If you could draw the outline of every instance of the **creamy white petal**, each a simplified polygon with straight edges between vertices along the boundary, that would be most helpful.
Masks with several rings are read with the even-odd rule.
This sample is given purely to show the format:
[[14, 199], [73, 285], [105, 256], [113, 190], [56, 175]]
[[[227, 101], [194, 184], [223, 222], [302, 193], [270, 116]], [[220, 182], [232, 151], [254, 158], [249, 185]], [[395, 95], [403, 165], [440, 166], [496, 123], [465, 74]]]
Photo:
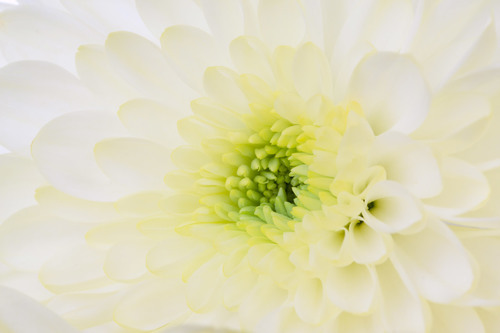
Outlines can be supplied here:
[[[94, 145], [99, 141], [109, 136], [123, 136], [127, 134], [115, 115], [102, 112], [86, 112], [69, 113], [54, 120], [44, 126], [32, 144], [32, 155], [42, 175], [57, 189], [68, 194], [88, 200], [103, 201], [109, 201], [125, 194], [123, 186], [112, 186], [109, 179], [98, 167], [93, 156]], [[56, 165], [52, 161], [57, 161]]]
[[419, 198], [425, 198], [434, 196], [440, 193], [442, 189], [442, 181], [439, 166], [430, 148], [399, 133], [395, 132], [387, 132], [377, 137], [374, 141], [370, 155], [370, 163], [382, 166], [385, 170], [387, 175], [387, 179], [396, 181], [401, 184], [414, 195]]
[[23, 333], [37, 332], [44, 333], [51, 333], [55, 332], [66, 333], [75, 333], [78, 331], [47, 308], [26, 296], [9, 288], [0, 287], [0, 327], [8, 332]]
[[224, 65], [226, 61], [225, 54], [217, 47], [216, 42], [212, 36], [203, 30], [190, 26], [176, 25], [168, 28], [162, 35], [160, 40], [162, 49], [167, 56], [168, 60], [172, 63], [174, 68], [181, 79], [198, 92], [203, 92], [202, 75], [207, 67], [217, 65]]
[[0, 143], [13, 152], [28, 154], [31, 142], [39, 130], [44, 124], [62, 114], [73, 111], [84, 110], [96, 106], [96, 101], [88, 89], [71, 74], [59, 66], [45, 62], [33, 61], [12, 62], [0, 70], [0, 104], [1, 108], [0, 117]]
[[409, 235], [393, 235], [395, 259], [393, 261], [401, 274], [409, 279], [423, 297], [434, 302], [448, 302], [461, 296], [471, 289], [476, 277], [476, 273], [468, 255], [463, 246], [457, 238], [444, 223], [434, 219], [429, 219], [426, 228], [417, 233]]
[[388, 260], [387, 262], [377, 267], [378, 280], [380, 288], [382, 308], [381, 306], [382, 319], [387, 332], [425, 332], [426, 324], [426, 318], [422, 303], [418, 296], [408, 290], [398, 273]]
[[134, 99], [122, 104], [118, 112], [118, 116], [124, 125], [132, 134], [149, 139], [172, 148], [182, 144], [182, 142], [177, 131], [177, 122], [185, 116], [184, 112], [179, 112], [180, 110], [176, 108], [169, 108], [161, 104], [151, 100], [145, 99]]
[[102, 36], [76, 21], [68, 14], [62, 11], [45, 7], [33, 5], [34, 6], [21, 6], [3, 11], [0, 15], [2, 22], [0, 33], [0, 48], [8, 61], [31, 60], [38, 60], [54, 62], [69, 70], [74, 72], [74, 56], [79, 45], [101, 41]]
[[430, 101], [429, 90], [416, 63], [410, 57], [392, 53], [378, 53], [367, 57], [357, 66], [351, 79], [348, 97], [360, 103], [375, 133], [379, 134], [391, 129], [405, 133], [410, 133], [422, 123], [427, 115]]
[[39, 271], [39, 279], [47, 289], [57, 293], [71, 291], [90, 290], [108, 285], [112, 282], [105, 276], [102, 268], [104, 259], [104, 252], [100, 250], [94, 249], [85, 244], [80, 244], [69, 248], [65, 251], [59, 252], [46, 261]]
[[242, 36], [237, 38], [230, 43], [230, 49], [231, 59], [240, 73], [249, 73], [254, 74], [265, 80], [267, 83], [271, 83], [275, 80], [273, 76], [271, 65], [271, 55], [267, 45], [257, 38], [252, 36]]
[[114, 313], [114, 320], [121, 325], [139, 330], [153, 330], [161, 327], [167, 324], [173, 324], [177, 323], [187, 315], [189, 310], [186, 303], [184, 293], [185, 288], [181, 281], [165, 279], [154, 279], [138, 285], [119, 303]]
[[259, 2], [258, 11], [259, 21], [262, 34], [264, 39], [272, 49], [279, 45], [287, 45], [296, 46], [300, 42], [304, 35], [305, 31], [305, 24], [299, 3], [295, 1], [283, 0], [260, 0]]
[[115, 244], [107, 253], [103, 266], [103, 270], [110, 279], [118, 281], [132, 282], [141, 278], [147, 273], [146, 262], [146, 255], [152, 246], [151, 242], [140, 239], [138, 240], [128, 241]]
[[159, 37], [164, 32], [167, 27], [174, 25], [188, 25], [200, 28], [203, 30], [208, 31], [208, 25], [201, 9], [194, 0], [187, 0], [183, 1], [173, 0], [136, 0], [136, 7], [145, 24], [155, 36]]
[[293, 61], [293, 75], [295, 87], [297, 91], [305, 101], [317, 94], [321, 94], [327, 97], [331, 97], [333, 93], [333, 88], [332, 79], [330, 73], [330, 67], [326, 57], [320, 48], [311, 43], [307, 43], [298, 48]]
[[222, 45], [226, 45], [235, 38], [243, 34], [244, 27], [243, 12], [241, 1], [227, 0], [201, 0], [200, 4], [211, 31], [216, 38]]
[[29, 159], [17, 156], [13, 154], [0, 154], [0, 174], [3, 176], [0, 179], [0, 222], [12, 214], [25, 207], [35, 204], [33, 196], [37, 187], [45, 182], [37, 170], [33, 162]]
[[114, 69], [131, 85], [137, 89], [143, 96], [174, 105], [179, 104], [184, 105], [194, 96], [189, 88], [178, 78], [170, 67], [160, 49], [150, 41], [138, 35], [128, 32], [115, 32], [108, 35], [105, 45], [106, 52]]
[[298, 317], [307, 323], [318, 324], [324, 320], [326, 307], [328, 301], [326, 297], [325, 289], [321, 280], [317, 278], [303, 279], [299, 285], [294, 299], [295, 307]]
[[485, 330], [480, 318], [474, 309], [469, 307], [463, 307], [448, 305], [431, 304], [432, 318], [432, 326], [431, 333], [467, 333], [471, 332], [484, 333], [488, 333]]
[[365, 223], [351, 223], [349, 228], [350, 238], [350, 253], [354, 261], [361, 264], [375, 263], [375, 262], [379, 261], [387, 255], [391, 246], [390, 238], [383, 234], [376, 231]]
[[392, 233], [405, 230], [423, 219], [423, 213], [419, 203], [406, 189], [396, 182], [392, 181], [382, 181], [372, 186], [366, 195], [365, 201], [367, 206], [363, 211], [363, 216], [367, 224], [378, 231]]
[[427, 209], [442, 216], [451, 216], [460, 214], [468, 211], [479, 205], [486, 200], [490, 192], [490, 186], [485, 176], [475, 167], [459, 159], [448, 157], [442, 159], [441, 164], [443, 187], [443, 191], [434, 197], [424, 200]]
[[372, 271], [367, 266], [354, 263], [344, 267], [332, 267], [329, 271], [328, 276], [325, 282], [326, 293], [332, 303], [348, 312], [355, 313], [365, 313], [369, 311], [375, 298], [376, 286], [376, 278]]
[[117, 183], [143, 190], [159, 189], [165, 189], [163, 179], [166, 173], [173, 168], [170, 157], [171, 151], [167, 149], [162, 145], [146, 140], [134, 138], [117, 138], [115, 139], [108, 139], [98, 142], [94, 147], [94, 153], [97, 164], [102, 171], [113, 181]]
[[0, 228], [0, 254], [2, 261], [20, 270], [37, 270], [52, 256], [57, 253], [63, 248], [70, 246], [82, 238], [87, 228], [83, 225], [69, 222], [55, 216], [43, 209], [35, 206], [24, 209], [13, 215], [2, 224]]

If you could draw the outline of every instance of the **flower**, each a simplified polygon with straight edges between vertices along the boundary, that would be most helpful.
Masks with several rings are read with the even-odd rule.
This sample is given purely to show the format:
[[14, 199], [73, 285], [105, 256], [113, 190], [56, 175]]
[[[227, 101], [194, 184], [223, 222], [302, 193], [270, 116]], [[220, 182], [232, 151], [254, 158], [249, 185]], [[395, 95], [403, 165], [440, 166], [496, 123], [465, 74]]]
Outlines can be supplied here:
[[[0, 15], [0, 48], [7, 64], [0, 69], [0, 143], [11, 152], [0, 156], [1, 183], [0, 282], [44, 304], [44, 308], [9, 288], [0, 289], [3, 305], [10, 300], [40, 318], [37, 326], [72, 331], [68, 324], [84, 332], [147, 332], [165, 329], [193, 331], [207, 327], [221, 331], [290, 332], [496, 332], [500, 326], [500, 271], [496, 263], [500, 248], [498, 120], [500, 103], [498, 1], [395, 1], [375, 0], [345, 1], [285, 0], [115, 1], [51, 1], [7, 7]], [[23, 333], [23, 324], [6, 305], [0, 306], [0, 325]]]

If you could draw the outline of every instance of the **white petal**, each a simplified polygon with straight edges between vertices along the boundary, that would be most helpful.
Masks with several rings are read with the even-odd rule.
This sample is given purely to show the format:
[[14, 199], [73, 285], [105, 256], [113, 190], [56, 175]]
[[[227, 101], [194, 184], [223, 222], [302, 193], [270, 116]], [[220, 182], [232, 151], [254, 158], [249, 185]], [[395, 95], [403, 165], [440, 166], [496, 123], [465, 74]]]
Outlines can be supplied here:
[[42, 175], [57, 189], [74, 196], [90, 200], [101, 201], [110, 201], [127, 194], [123, 186], [112, 186], [108, 177], [106, 177], [98, 167], [93, 156], [94, 144], [107, 137], [114, 136], [123, 136], [127, 133], [115, 115], [102, 112], [94, 112], [86, 111], [72, 113], [59, 117], [44, 126], [32, 144], [32, 155]]
[[203, 83], [204, 89], [208, 95], [218, 103], [227, 107], [238, 113], [244, 113], [249, 111], [249, 102], [239, 87], [239, 78], [237, 73], [226, 67], [210, 67], [204, 72]]
[[304, 100], [307, 100], [315, 95], [320, 94], [331, 97], [333, 93], [332, 78], [331, 80], [330, 68], [326, 57], [321, 49], [311, 43], [306, 43], [299, 48], [295, 54], [293, 65], [293, 75], [295, 87]]
[[43, 124], [62, 114], [73, 111], [81, 110], [93, 107], [95, 100], [89, 91], [71, 74], [60, 67], [46, 62], [24, 61], [9, 64], [0, 70], [0, 102], [1, 108], [0, 121], [0, 143], [10, 150], [28, 154], [31, 142]]
[[26, 296], [9, 288], [0, 287], [0, 326], [8, 332], [23, 333], [37, 332], [42, 333], [51, 333], [55, 332], [66, 333], [77, 333], [76, 329], [72, 327], [61, 318], [47, 308]]
[[249, 73], [254, 74], [260, 77], [270, 84], [274, 82], [274, 79], [271, 66], [271, 59], [270, 52], [265, 43], [255, 37], [249, 36], [241, 36], [230, 43], [230, 53], [233, 62], [240, 73]]
[[112, 203], [96, 202], [80, 199], [69, 195], [49, 186], [45, 186], [36, 189], [35, 197], [38, 203], [55, 215], [70, 221], [93, 223], [98, 222], [105, 222], [119, 217]]
[[193, 97], [192, 92], [175, 74], [175, 73], [170, 67], [160, 49], [150, 41], [138, 35], [128, 32], [114, 32], [109, 35], [105, 44], [105, 48], [111, 64], [120, 75], [146, 97], [152, 98], [166, 103], [173, 104], [179, 103], [184, 104]]
[[428, 199], [424, 201], [428, 209], [442, 216], [451, 216], [464, 213], [474, 208], [487, 199], [490, 192], [490, 186], [485, 176], [475, 167], [461, 160], [450, 157], [442, 159], [441, 165], [443, 184], [443, 191], [435, 197]]
[[298, 2], [285, 0], [260, 0], [258, 10], [259, 20], [262, 34], [264, 39], [271, 48], [272, 49], [279, 45], [288, 45], [295, 46], [303, 38], [305, 31], [305, 23], [301, 14], [301, 10]]
[[377, 266], [377, 271], [381, 294], [382, 306], [382, 316], [387, 332], [424, 332], [426, 326], [424, 310], [421, 303], [420, 299], [409, 291], [396, 271], [392, 266], [389, 261], [381, 265]]
[[173, 67], [183, 81], [198, 92], [202, 93], [202, 79], [205, 69], [210, 66], [219, 65], [223, 65], [226, 60], [219, 50], [213, 37], [206, 32], [191, 26], [176, 25], [168, 28], [161, 36], [161, 42], [162, 50], [164, 51]]
[[470, 289], [475, 279], [475, 273], [466, 251], [453, 233], [441, 221], [430, 219], [426, 228], [415, 234], [405, 236], [401, 235], [393, 235], [394, 242], [395, 266], [405, 274], [418, 290], [423, 297], [435, 302], [447, 302], [462, 295]]
[[189, 310], [186, 304], [184, 292], [185, 288], [181, 282], [176, 280], [160, 279], [153, 279], [139, 285], [132, 292], [128, 293], [122, 301], [118, 305], [114, 313], [114, 320], [121, 325], [134, 329], [147, 331], [156, 329], [168, 324], [175, 324], [181, 319], [185, 317]]
[[424, 145], [396, 132], [388, 132], [381, 135], [376, 138], [370, 152], [370, 162], [375, 165], [381, 165], [385, 170], [387, 175], [387, 179], [396, 181], [402, 185], [414, 195], [419, 198], [427, 198], [437, 195], [442, 189], [442, 184], [439, 166], [431, 150]]
[[319, 324], [324, 319], [327, 300], [321, 280], [316, 278], [302, 280], [299, 285], [294, 299], [295, 309], [299, 318], [308, 323], [315, 324]]
[[[382, 181], [372, 186], [366, 195], [366, 202], [368, 206], [363, 212], [363, 216], [367, 224], [376, 230], [388, 233], [392, 233], [404, 230], [419, 222], [423, 217], [420, 206], [418, 201], [399, 184], [393, 181]], [[374, 207], [368, 208], [371, 204]]]
[[378, 53], [364, 59], [356, 68], [350, 83], [349, 98], [360, 103], [375, 133], [379, 134], [391, 129], [405, 133], [409, 133], [416, 129], [424, 120], [427, 115], [430, 99], [429, 91], [417, 65], [409, 58], [403, 55], [388, 53]]
[[498, 304], [498, 300], [500, 296], [500, 287], [498, 283], [500, 279], [500, 270], [496, 262], [495, 255], [500, 249], [500, 239], [497, 237], [479, 237], [475, 238], [469, 238], [462, 240], [466, 248], [477, 262], [479, 269], [479, 275], [477, 283], [471, 294], [473, 298], [479, 300], [480, 304], [484, 301], [490, 301], [494, 305]]
[[100, 41], [99, 35], [96, 31], [92, 31], [72, 18], [69, 14], [51, 8], [39, 6], [20, 6], [0, 13], [2, 24], [0, 31], [0, 45], [4, 55], [9, 61], [30, 60], [40, 60], [54, 62], [69, 70], [74, 72], [74, 55], [79, 45]]
[[132, 187], [145, 190], [158, 189], [164, 189], [163, 179], [166, 173], [173, 168], [170, 158], [170, 151], [163, 146], [146, 140], [133, 138], [117, 138], [104, 140], [97, 143], [94, 148], [95, 159], [98, 165], [103, 171], [112, 181]]
[[144, 22], [151, 31], [158, 37], [164, 32], [167, 27], [180, 24], [184, 25], [188, 25], [200, 28], [203, 30], [208, 31], [208, 26], [202, 11], [195, 1], [191, 0], [177, 1], [179, 0], [135, 0], [137, 9]]
[[87, 290], [101, 287], [107, 285], [111, 282], [104, 274], [102, 269], [104, 258], [104, 252], [96, 250], [85, 244], [82, 244], [58, 253], [45, 263], [40, 270], [39, 275], [40, 280], [47, 289], [57, 293], [71, 291]]
[[142, 277], [147, 273], [146, 264], [146, 255], [152, 245], [150, 241], [137, 240], [115, 244], [107, 253], [103, 266], [103, 270], [110, 279], [117, 281], [128, 281], [132, 282]]
[[122, 104], [118, 112], [118, 116], [126, 128], [133, 134], [142, 137], [150, 139], [171, 148], [178, 147], [182, 142], [177, 131], [177, 122], [185, 116], [187, 112], [181, 112], [177, 109], [173, 109], [151, 100], [143, 99], [134, 99]]
[[34, 270], [38, 269], [50, 258], [62, 249], [72, 245], [76, 241], [82, 238], [87, 228], [82, 225], [72, 223], [53, 216], [49, 213], [39, 207], [31, 207], [20, 211], [4, 222], [0, 229], [0, 255], [4, 262], [18, 269], [25, 270]]
[[241, 3], [239, 1], [227, 0], [201, 0], [201, 9], [202, 7], [206, 19], [212, 33], [221, 44], [226, 45], [235, 38], [243, 34], [243, 12]]
[[[479, 140], [490, 120], [492, 109], [490, 101], [483, 95], [462, 92], [445, 94], [434, 99], [431, 105], [429, 115], [421, 126], [412, 136], [419, 139], [432, 142], [434, 147], [447, 154], [454, 153], [465, 150]], [[476, 112], [469, 112], [472, 108]]]
[[[186, 285], [186, 297], [189, 308], [198, 313], [211, 311], [223, 300], [220, 294], [223, 278], [221, 267], [221, 257], [215, 257], [205, 263], [191, 275]], [[210, 288], [207, 288], [207, 283], [210, 284]]]
[[500, 310], [497, 306], [497, 308], [487, 309], [480, 309], [476, 310], [483, 324], [485, 332], [496, 332], [500, 330], [500, 321], [499, 310]]
[[103, 46], [99, 45], [84, 45], [79, 47], [75, 59], [77, 72], [79, 77], [85, 85], [87, 87], [100, 97], [100, 101], [105, 101], [112, 107], [120, 104], [131, 98], [137, 97], [140, 93], [126, 82], [122, 78], [112, 67], [110, 62], [106, 54]]
[[448, 305], [431, 304], [433, 323], [431, 333], [470, 333], [468, 332], [486, 333], [480, 318], [473, 308]]
[[350, 236], [350, 253], [352, 257], [357, 263], [364, 264], [376, 262], [380, 260], [386, 256], [388, 252], [390, 244], [390, 240], [364, 223], [351, 223], [349, 228]]
[[149, 32], [142, 21], [138, 14], [133, 0], [109, 0], [105, 1], [95, 0], [88, 0], [84, 1], [76, 0], [60, 0], [65, 9], [69, 11], [73, 16], [78, 18], [87, 25], [104, 34], [108, 34], [113, 31], [124, 30], [135, 32], [146, 36]]
[[13, 154], [0, 154], [0, 173], [2, 176], [0, 180], [0, 222], [12, 214], [23, 208], [34, 204], [35, 201], [33, 196], [37, 187], [44, 183], [42, 178], [36, 169], [35, 164], [31, 160], [17, 156]]
[[375, 296], [376, 284], [375, 277], [372, 271], [364, 265], [353, 264], [343, 267], [332, 267], [325, 282], [326, 292], [331, 302], [346, 311], [353, 313], [364, 313], [369, 311], [372, 305]]

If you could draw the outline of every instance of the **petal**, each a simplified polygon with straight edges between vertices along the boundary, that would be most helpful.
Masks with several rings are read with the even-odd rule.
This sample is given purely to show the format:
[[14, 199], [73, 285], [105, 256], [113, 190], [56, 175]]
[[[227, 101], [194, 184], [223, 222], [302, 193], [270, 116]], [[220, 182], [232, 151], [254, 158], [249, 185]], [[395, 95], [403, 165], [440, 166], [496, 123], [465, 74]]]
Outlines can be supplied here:
[[332, 267], [329, 272], [325, 284], [326, 292], [331, 302], [346, 311], [353, 313], [364, 313], [369, 311], [371, 307], [375, 296], [376, 286], [375, 276], [372, 271], [365, 266], [353, 263], [348, 266], [342, 267]]
[[265, 80], [268, 83], [273, 83], [274, 79], [271, 66], [271, 59], [270, 52], [267, 47], [267, 45], [257, 38], [252, 36], [242, 36], [237, 38], [230, 43], [230, 50], [231, 58], [239, 73], [249, 73], [254, 74]]
[[431, 308], [433, 317], [433, 323], [431, 333], [467, 333], [471, 332], [484, 333], [486, 332], [480, 318], [474, 309], [472, 308], [447, 305], [431, 304]]
[[34, 332], [47, 333], [57, 332], [64, 333], [77, 333], [76, 329], [72, 327], [61, 318], [47, 308], [26, 296], [9, 288], [0, 287], [0, 326], [9, 332], [24, 333]]
[[129, 84], [123, 80], [121, 76], [112, 67], [110, 61], [107, 56], [104, 47], [100, 45], [81, 45], [78, 49], [75, 59], [77, 73], [82, 82], [94, 93], [99, 96], [100, 100], [105, 102], [113, 108], [131, 98], [137, 97], [140, 93]]
[[496, 263], [495, 259], [495, 255], [500, 249], [500, 239], [497, 237], [475, 237], [462, 240], [466, 248], [477, 262], [480, 272], [476, 286], [471, 293], [474, 300], [479, 300], [479, 304], [484, 304], [488, 305], [488, 301], [492, 303], [492, 305], [498, 305], [498, 300], [500, 297], [500, 287], [498, 283], [500, 280], [500, 269]]
[[367, 224], [378, 231], [389, 233], [399, 232], [408, 228], [420, 221], [423, 217], [419, 203], [399, 184], [393, 181], [383, 181], [375, 184], [367, 193], [365, 201], [368, 207], [363, 212], [363, 216]]
[[242, 5], [239, 1], [227, 0], [202, 0], [200, 4], [212, 33], [222, 45], [226, 45], [235, 38], [243, 34], [243, 22], [244, 24]]
[[117, 306], [113, 316], [115, 321], [121, 325], [130, 328], [147, 331], [156, 329], [168, 324], [174, 324], [185, 318], [189, 310], [186, 303], [184, 292], [185, 288], [181, 281], [165, 279], [153, 279], [137, 286], [134, 290], [127, 294], [123, 300]]
[[119, 217], [112, 203], [97, 202], [80, 199], [69, 195], [49, 186], [45, 186], [36, 189], [35, 197], [37, 202], [42, 206], [46, 208], [52, 213], [64, 219], [72, 221], [90, 223], [105, 222]]
[[166, 107], [166, 106], [151, 100], [145, 99], [134, 99], [122, 104], [118, 112], [118, 116], [126, 128], [134, 135], [150, 139], [156, 142], [172, 148], [176, 147], [183, 143], [178, 133], [176, 123], [184, 117], [186, 112], [179, 112], [179, 110]]
[[488, 198], [490, 191], [490, 186], [485, 176], [475, 167], [461, 160], [452, 157], [448, 157], [441, 160], [441, 165], [443, 184], [443, 191], [438, 195], [424, 201], [429, 210], [441, 216], [451, 216], [464, 213], [476, 207]]
[[377, 266], [377, 271], [381, 294], [382, 306], [381, 310], [386, 331], [393, 332], [425, 332], [426, 320], [424, 310], [421, 302], [419, 298], [410, 292], [404, 284], [401, 278], [388, 260], [384, 264]]
[[95, 158], [98, 165], [111, 180], [121, 184], [125, 184], [134, 188], [147, 190], [156, 189], [160, 190], [165, 188], [163, 181], [165, 174], [173, 168], [170, 158], [170, 151], [163, 146], [146, 140], [133, 138], [117, 138], [115, 139], [107, 139], [99, 142], [95, 145], [94, 150]]
[[301, 280], [294, 298], [295, 309], [299, 318], [308, 323], [315, 324], [319, 324], [324, 319], [326, 310], [326, 301], [323, 285], [320, 279], [314, 278]]
[[2, 26], [0, 30], [0, 47], [6, 59], [10, 61], [31, 60], [47, 61], [56, 63], [68, 70], [74, 72], [74, 55], [79, 45], [100, 41], [101, 37], [97, 31], [91, 30], [65, 12], [42, 6], [17, 6], [1, 13]]
[[84, 225], [74, 224], [56, 217], [39, 207], [34, 206], [20, 211], [4, 222], [0, 229], [0, 255], [4, 262], [20, 270], [37, 270], [50, 258], [55, 254], [82, 238], [87, 228]]
[[45, 125], [32, 143], [32, 155], [40, 172], [54, 187], [63, 192], [81, 198], [97, 201], [110, 201], [128, 193], [122, 186], [114, 186], [110, 184], [110, 180], [101, 171], [94, 160], [93, 151], [95, 143], [107, 137], [114, 136], [122, 136], [127, 134], [115, 115], [102, 112], [84, 111], [86, 112], [74, 112], [60, 117]]
[[17, 156], [13, 154], [0, 154], [0, 173], [2, 176], [0, 179], [0, 222], [12, 214], [25, 207], [35, 204], [33, 196], [37, 187], [44, 183], [42, 178], [36, 169], [35, 164], [31, 160]]
[[387, 175], [387, 179], [396, 181], [402, 185], [414, 195], [419, 198], [427, 198], [437, 195], [442, 189], [442, 181], [439, 166], [431, 150], [424, 145], [396, 132], [388, 132], [376, 137], [370, 153], [370, 162], [374, 165], [381, 165], [385, 170]]
[[71, 291], [87, 290], [102, 287], [107, 285], [111, 282], [104, 274], [102, 269], [104, 258], [104, 252], [96, 250], [85, 244], [82, 244], [58, 253], [45, 263], [40, 270], [39, 275], [40, 280], [46, 288], [54, 292], [59, 293]]
[[203, 81], [204, 88], [207, 94], [218, 103], [227, 107], [238, 113], [245, 113], [249, 111], [249, 103], [239, 86], [239, 78], [237, 73], [226, 67], [210, 67], [204, 72]]
[[337, 318], [335, 318], [334, 325], [336, 330], [333, 332], [338, 333], [346, 332], [353, 333], [383, 333], [383, 325], [378, 321], [380, 321], [375, 315], [371, 315], [363, 316], [351, 314], [347, 312], [341, 312]]
[[311, 43], [307, 43], [298, 48], [293, 61], [293, 75], [295, 86], [298, 92], [305, 101], [317, 94], [321, 94], [331, 98], [333, 92], [333, 88], [330, 68], [326, 57], [321, 49]]
[[355, 262], [362, 264], [373, 263], [385, 258], [388, 253], [390, 246], [390, 238], [386, 237], [373, 229], [366, 224], [367, 223], [351, 223], [349, 227], [350, 237], [350, 253]]
[[0, 117], [0, 143], [10, 150], [28, 154], [31, 142], [43, 124], [65, 113], [90, 108], [95, 105], [95, 100], [91, 94], [76, 77], [60, 67], [46, 62], [24, 61], [9, 64], [0, 70], [0, 103], [2, 110]]
[[[187, 282], [186, 289], [186, 297], [189, 308], [195, 312], [201, 313], [204, 312], [208, 312], [214, 309], [222, 301], [220, 294], [223, 278], [221, 267], [222, 261], [222, 257], [218, 257], [216, 256], [204, 264], [191, 275]], [[211, 286], [207, 289], [207, 282]]]
[[139, 279], [147, 273], [146, 262], [146, 255], [152, 245], [150, 241], [138, 240], [130, 241], [118, 243], [111, 247], [106, 256], [103, 266], [103, 270], [110, 279], [123, 282], [132, 282]]
[[168, 59], [182, 80], [198, 92], [202, 92], [202, 79], [205, 69], [210, 66], [221, 65], [226, 61], [225, 57], [218, 52], [220, 52], [213, 37], [206, 32], [195, 27], [189, 26], [176, 25], [168, 28], [162, 35], [160, 40], [162, 49], [165, 53]]
[[259, 21], [262, 34], [267, 44], [273, 49], [279, 45], [289, 45], [294, 46], [299, 42], [300, 42], [305, 32], [305, 23], [301, 14], [301, 10], [298, 3], [295, 1], [281, 0], [260, 0], [259, 2], [258, 11]]
[[[435, 148], [447, 154], [454, 153], [465, 150], [479, 140], [490, 120], [490, 116], [492, 112], [492, 107], [490, 101], [484, 96], [478, 94], [466, 93], [450, 93], [435, 98], [432, 102], [429, 115], [421, 127], [411, 136], [421, 140], [425, 140], [432, 143]], [[472, 108], [476, 112], [469, 112]]]
[[375, 133], [379, 134], [391, 129], [405, 133], [410, 133], [422, 123], [427, 115], [430, 101], [429, 91], [417, 65], [407, 56], [389, 53], [378, 53], [364, 59], [356, 68], [350, 82], [349, 97], [361, 104], [364, 112]]
[[177, 0], [135, 0], [137, 10], [144, 22], [154, 35], [158, 37], [164, 32], [167, 27], [174, 25], [187, 25], [196, 27], [206, 31], [208, 31], [208, 26], [201, 8], [192, 0], [179, 1]]
[[475, 279], [475, 273], [466, 251], [456, 237], [445, 224], [437, 220], [429, 220], [425, 229], [415, 234], [405, 236], [401, 235], [393, 235], [394, 243], [395, 265], [411, 282], [418, 290], [423, 297], [435, 302], [447, 302], [462, 295], [470, 289]]
[[114, 32], [109, 35], [106, 41], [105, 46], [106, 52], [114, 69], [130, 84], [146, 97], [152, 98], [156, 100], [171, 104], [185, 104], [194, 97], [193, 92], [181, 81], [170, 67], [160, 49], [150, 41], [138, 35], [128, 32]]

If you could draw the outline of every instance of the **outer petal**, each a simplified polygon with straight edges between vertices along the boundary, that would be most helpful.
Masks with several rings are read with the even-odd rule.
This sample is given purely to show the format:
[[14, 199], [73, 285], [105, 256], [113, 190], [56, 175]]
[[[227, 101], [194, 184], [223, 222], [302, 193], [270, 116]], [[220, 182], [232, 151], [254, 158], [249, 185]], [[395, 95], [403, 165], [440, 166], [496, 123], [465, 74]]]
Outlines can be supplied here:
[[268, 43], [272, 49], [279, 45], [288, 45], [295, 46], [303, 38], [305, 31], [305, 24], [301, 14], [301, 10], [297, 1], [281, 0], [260, 0], [259, 3], [258, 12], [260, 25], [264, 40]]
[[410, 58], [398, 54], [386, 53], [376, 53], [375, 55], [369, 56], [362, 61], [355, 70], [350, 83], [349, 98], [360, 103], [375, 133], [379, 134], [390, 129], [405, 133], [409, 133], [416, 129], [424, 120], [427, 115], [430, 99], [429, 91], [417, 65]]
[[89, 29], [84, 25], [77, 22], [69, 15], [61, 11], [41, 6], [17, 6], [0, 14], [2, 25], [0, 31], [0, 45], [4, 55], [9, 61], [30, 60], [39, 60], [55, 62], [74, 72], [74, 56], [78, 46], [84, 44], [100, 41], [98, 33]]
[[462, 307], [447, 305], [432, 304], [431, 307], [433, 318], [432, 322], [433, 322], [431, 333], [467, 333], [471, 332], [484, 333], [488, 333], [485, 330], [480, 318], [474, 309], [469, 307]]
[[39, 130], [45, 123], [62, 114], [73, 111], [83, 110], [95, 106], [95, 100], [88, 89], [71, 74], [60, 67], [46, 62], [28, 61], [12, 63], [0, 69], [0, 143], [12, 151], [28, 154], [31, 142]]
[[461, 296], [471, 289], [475, 278], [475, 273], [467, 253], [455, 235], [441, 221], [430, 219], [426, 228], [415, 234], [406, 236], [398, 235], [393, 236], [395, 244], [394, 249], [394, 263], [403, 276], [407, 277], [418, 290], [423, 297], [436, 302], [448, 302]]
[[9, 288], [0, 287], [0, 327], [8, 332], [25, 333], [37, 332], [44, 333], [51, 333], [55, 332], [66, 333], [76, 333], [77, 330], [64, 321], [54, 313], [35, 301], [24, 295]]
[[404, 284], [399, 275], [389, 261], [381, 265], [377, 266], [377, 271], [380, 288], [382, 304], [381, 313], [382, 311], [382, 318], [385, 327], [385, 331], [392, 332], [424, 332], [426, 327], [426, 320], [421, 302], [418, 297], [411, 293]]
[[366, 223], [376, 230], [388, 233], [392, 233], [404, 230], [422, 220], [423, 216], [419, 203], [400, 185], [393, 181], [382, 181], [372, 186], [367, 193], [365, 200], [368, 206], [364, 209], [363, 214]]

